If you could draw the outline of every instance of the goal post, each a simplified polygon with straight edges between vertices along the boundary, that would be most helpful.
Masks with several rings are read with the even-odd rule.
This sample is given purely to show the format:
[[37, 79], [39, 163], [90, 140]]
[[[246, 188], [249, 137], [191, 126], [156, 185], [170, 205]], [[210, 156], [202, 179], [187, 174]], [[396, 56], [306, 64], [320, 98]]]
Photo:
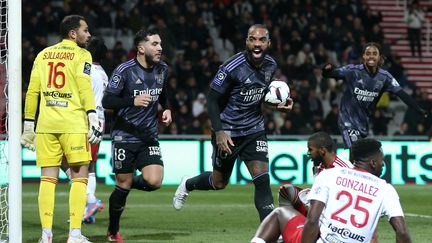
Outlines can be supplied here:
[[7, 55], [7, 113], [8, 117], [7, 122], [7, 134], [8, 144], [7, 157], [9, 173], [8, 203], [9, 207], [8, 227], [9, 233], [7, 241], [21, 243], [22, 241], [22, 155], [20, 142], [20, 138], [22, 127], [22, 99], [21, 95], [22, 85], [22, 76], [21, 67], [22, 55], [21, 43], [22, 25], [21, 14], [22, 0], [0, 0], [6, 2], [7, 10]]

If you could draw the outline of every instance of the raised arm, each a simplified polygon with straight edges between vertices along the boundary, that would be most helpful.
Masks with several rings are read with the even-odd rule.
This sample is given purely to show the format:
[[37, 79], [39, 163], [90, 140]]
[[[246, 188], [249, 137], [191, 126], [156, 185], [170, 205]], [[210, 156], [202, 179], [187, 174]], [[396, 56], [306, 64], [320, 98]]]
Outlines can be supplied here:
[[423, 110], [417, 103], [414, 99], [403, 90], [399, 90], [396, 94], [403, 102], [413, 109], [426, 118], [428, 115], [428, 111]]
[[324, 65], [322, 69], [322, 76], [325, 78], [335, 78], [342, 79], [344, 77], [341, 73], [337, 71], [336, 67], [332, 64], [330, 63], [328, 63]]

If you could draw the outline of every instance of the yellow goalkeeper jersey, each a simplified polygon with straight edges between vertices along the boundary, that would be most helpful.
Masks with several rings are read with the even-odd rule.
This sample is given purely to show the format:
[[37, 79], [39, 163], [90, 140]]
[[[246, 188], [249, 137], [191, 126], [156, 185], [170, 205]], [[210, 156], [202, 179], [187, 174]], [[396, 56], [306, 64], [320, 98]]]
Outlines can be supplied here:
[[55, 45], [46, 48], [38, 54], [34, 62], [31, 74], [30, 81], [25, 101], [25, 119], [35, 119], [38, 102], [39, 102], [39, 115], [38, 115], [36, 132], [41, 133], [86, 133], [88, 129], [87, 111], [91, 110], [95, 110], [94, 97], [90, 79], [90, 74], [92, 59], [91, 54], [85, 49], [80, 47], [73, 41], [65, 39]]

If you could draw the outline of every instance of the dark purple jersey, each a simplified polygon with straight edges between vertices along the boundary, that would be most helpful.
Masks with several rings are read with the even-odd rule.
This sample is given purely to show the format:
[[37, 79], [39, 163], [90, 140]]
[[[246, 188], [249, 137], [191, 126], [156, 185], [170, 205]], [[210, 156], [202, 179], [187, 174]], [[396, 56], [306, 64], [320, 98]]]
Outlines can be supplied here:
[[376, 104], [379, 100], [383, 92], [395, 93], [402, 89], [399, 84], [390, 73], [378, 67], [378, 72], [372, 77], [369, 72], [366, 71], [363, 64], [358, 65], [349, 65], [334, 69], [331, 75], [336, 78], [343, 78], [345, 81], [345, 89], [341, 100], [339, 120], [339, 127], [343, 130], [356, 129], [365, 137], [368, 133], [368, 117], [375, 108]]
[[116, 111], [115, 121], [111, 132], [112, 140], [118, 142], [124, 141], [127, 142], [137, 142], [156, 141], [158, 136], [158, 120], [157, 116], [158, 112], [158, 104], [159, 96], [162, 96], [163, 91], [168, 75], [168, 68], [167, 64], [161, 61], [152, 68], [147, 69], [140, 65], [136, 59], [132, 59], [119, 65], [114, 71], [108, 85], [106, 92], [123, 98], [131, 98], [143, 94], [150, 94], [152, 100], [147, 107], [141, 107], [131, 106], [122, 108]]
[[266, 89], [271, 81], [277, 66], [275, 60], [268, 55], [266, 55], [261, 67], [257, 69], [248, 62], [245, 52], [239, 52], [221, 65], [210, 86], [215, 91], [223, 95], [224, 99], [219, 102], [220, 112], [220, 117], [223, 130], [233, 137], [243, 136], [265, 130], [264, 124], [264, 120], [261, 109], [261, 105]]

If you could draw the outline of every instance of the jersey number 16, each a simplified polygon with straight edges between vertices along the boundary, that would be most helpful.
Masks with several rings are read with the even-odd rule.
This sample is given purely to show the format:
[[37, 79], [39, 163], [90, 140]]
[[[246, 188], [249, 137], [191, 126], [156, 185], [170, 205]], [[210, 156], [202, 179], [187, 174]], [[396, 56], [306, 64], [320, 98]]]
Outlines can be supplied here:
[[50, 88], [53, 84], [55, 88], [60, 89], [64, 87], [65, 83], [65, 75], [63, 71], [59, 70], [60, 69], [64, 67], [66, 65], [62, 62], [55, 63], [53, 62], [49, 62], [48, 65], [50, 69], [49, 70], [49, 74], [47, 87]]

